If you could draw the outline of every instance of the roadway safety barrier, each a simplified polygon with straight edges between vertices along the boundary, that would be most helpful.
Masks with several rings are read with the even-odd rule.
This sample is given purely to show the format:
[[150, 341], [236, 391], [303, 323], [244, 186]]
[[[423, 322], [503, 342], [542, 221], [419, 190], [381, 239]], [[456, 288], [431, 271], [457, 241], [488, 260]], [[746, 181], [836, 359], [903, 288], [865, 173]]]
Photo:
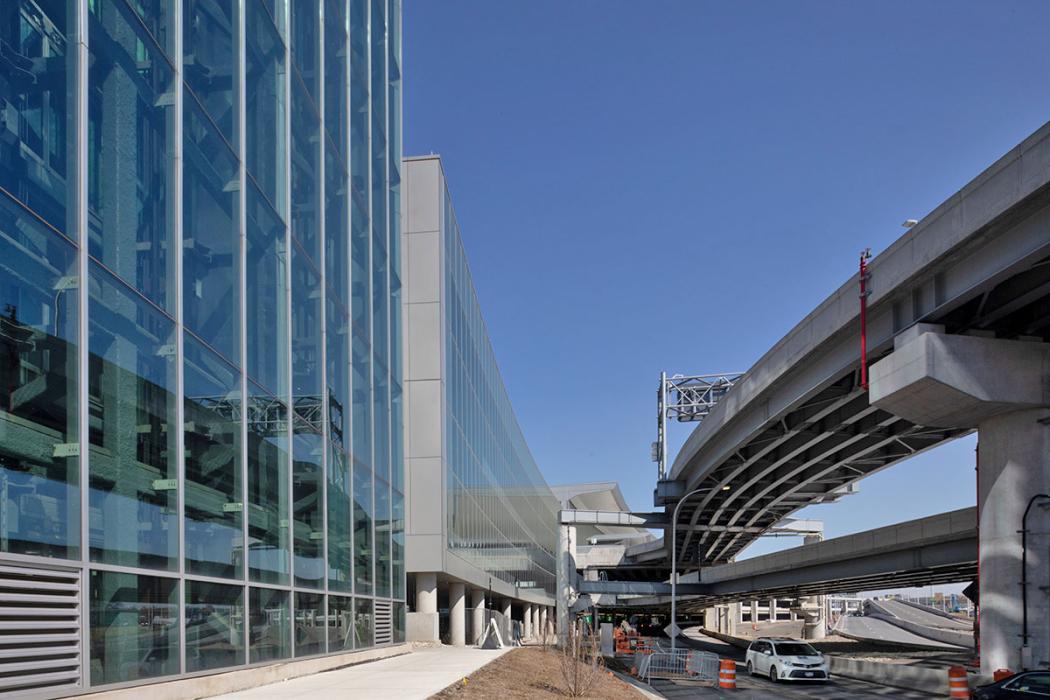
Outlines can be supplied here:
[[638, 676], [647, 683], [656, 678], [671, 679], [685, 679], [715, 681], [719, 668], [717, 655], [688, 649], [676, 649], [672, 650], [659, 648], [642, 657], [638, 667]]
[[736, 689], [736, 662], [730, 659], [721, 659], [719, 669], [719, 688], [726, 689]]
[[960, 666], [951, 666], [948, 671], [949, 689], [949, 698], [967, 699], [971, 697], [968, 685], [966, 668]]
[[998, 669], [993, 672], [993, 682], [997, 682], [1006, 678], [1014, 674], [1010, 669]]

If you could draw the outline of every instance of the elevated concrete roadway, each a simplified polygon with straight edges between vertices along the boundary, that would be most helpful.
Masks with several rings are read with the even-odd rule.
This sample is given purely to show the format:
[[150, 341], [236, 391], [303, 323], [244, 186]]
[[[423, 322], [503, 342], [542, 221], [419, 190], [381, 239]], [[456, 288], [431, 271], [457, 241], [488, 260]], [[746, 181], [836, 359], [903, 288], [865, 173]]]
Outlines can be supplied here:
[[[973, 425], [925, 424], [870, 404], [867, 392], [860, 385], [858, 284], [855, 274], [768, 351], [698, 426], [676, 458], [667, 481], [658, 483], [655, 502], [670, 509], [686, 491], [699, 487], [710, 488], [683, 505], [678, 546], [680, 569], [728, 562], [758, 536], [753, 528], [765, 529], [805, 505], [833, 500], [854, 482], [881, 469], [974, 429]], [[1046, 342], [1050, 335], [1050, 127], [1045, 125], [933, 211], [870, 263], [868, 327], [869, 362], [874, 362], [894, 351], [894, 337], [915, 323], [943, 324], [946, 333]], [[713, 526], [743, 527], [739, 530], [714, 531]]]

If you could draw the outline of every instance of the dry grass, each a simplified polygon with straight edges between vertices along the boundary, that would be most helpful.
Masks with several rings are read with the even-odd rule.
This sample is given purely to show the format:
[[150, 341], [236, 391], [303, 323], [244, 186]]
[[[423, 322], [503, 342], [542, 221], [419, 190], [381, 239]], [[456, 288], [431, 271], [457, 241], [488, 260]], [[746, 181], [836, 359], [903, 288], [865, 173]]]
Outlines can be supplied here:
[[[466, 679], [450, 686], [432, 697], [440, 699], [471, 700], [488, 700], [492, 698], [508, 698], [518, 700], [569, 698], [562, 671], [562, 653], [556, 650], [545, 650], [539, 647], [523, 647], [511, 651], [480, 669]], [[609, 673], [601, 676], [584, 697], [605, 700], [640, 700], [643, 696], [631, 686]]]

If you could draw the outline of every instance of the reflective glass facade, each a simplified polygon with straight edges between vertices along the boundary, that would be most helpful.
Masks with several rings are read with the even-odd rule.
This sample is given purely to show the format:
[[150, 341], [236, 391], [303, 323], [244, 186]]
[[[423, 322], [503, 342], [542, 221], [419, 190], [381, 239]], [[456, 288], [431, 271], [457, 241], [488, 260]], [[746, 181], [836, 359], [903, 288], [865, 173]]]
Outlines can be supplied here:
[[[413, 491], [410, 572], [443, 571], [499, 595], [516, 598], [531, 591], [523, 600], [540, 603], [555, 596], [558, 501], [548, 486], [530, 452], [508, 396], [484, 322], [440, 160], [433, 155], [405, 160], [405, 242], [407, 283], [405, 287], [406, 332], [410, 419], [407, 462], [413, 485], [443, 483], [444, 493], [441, 501]], [[468, 573], [429, 553], [435, 538], [440, 536], [448, 554], [469, 563], [475, 571]]]
[[[5, 0], [0, 3], [0, 438], [0, 566], [78, 572], [83, 650], [72, 692], [403, 641], [404, 621], [373, 619], [380, 610], [404, 616], [400, 233], [400, 0]], [[392, 638], [375, 639], [376, 629], [393, 630]]]

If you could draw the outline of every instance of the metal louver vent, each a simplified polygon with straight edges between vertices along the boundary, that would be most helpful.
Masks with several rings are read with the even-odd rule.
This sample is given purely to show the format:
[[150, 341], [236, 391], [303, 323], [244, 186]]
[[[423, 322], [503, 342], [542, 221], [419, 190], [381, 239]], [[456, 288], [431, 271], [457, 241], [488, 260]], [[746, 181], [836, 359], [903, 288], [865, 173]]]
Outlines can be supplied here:
[[381, 601], [377, 600], [375, 603], [375, 641], [376, 645], [387, 644], [392, 643], [393, 639], [392, 618], [392, 605], [390, 601]]
[[35, 698], [62, 694], [81, 685], [81, 624], [79, 572], [29, 568], [0, 565], [0, 698], [19, 697], [32, 694]]

